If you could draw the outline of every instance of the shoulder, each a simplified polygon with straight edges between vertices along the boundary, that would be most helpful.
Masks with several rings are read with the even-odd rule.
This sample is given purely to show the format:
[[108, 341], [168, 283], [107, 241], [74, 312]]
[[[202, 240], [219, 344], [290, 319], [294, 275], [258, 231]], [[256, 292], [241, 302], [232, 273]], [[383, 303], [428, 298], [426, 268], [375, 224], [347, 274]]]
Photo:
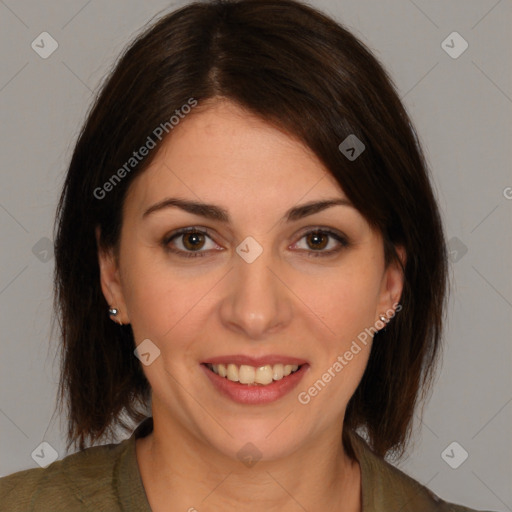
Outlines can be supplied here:
[[56, 461], [45, 468], [34, 468], [17, 472], [0, 479], [0, 512], [20, 512], [39, 511], [65, 512], [92, 510], [117, 510], [111, 504], [109, 509], [107, 504], [116, 502], [114, 485], [116, 466], [119, 458], [127, 446], [127, 440], [120, 443], [91, 447]]
[[475, 509], [469, 508], [465, 505], [448, 502], [444, 500], [429, 489], [414, 479], [385, 460], [380, 459], [381, 464], [380, 469], [383, 484], [387, 486], [387, 492], [393, 500], [393, 494], [397, 494], [396, 500], [405, 499], [404, 504], [407, 503], [410, 510], [426, 512], [479, 512]]
[[352, 445], [361, 467], [363, 490], [363, 503], [365, 512], [372, 512], [377, 510], [381, 512], [389, 512], [398, 510], [420, 512], [480, 512], [465, 506], [445, 501], [423, 485], [406, 474], [372, 451], [363, 438], [353, 432], [350, 437], [353, 441]]

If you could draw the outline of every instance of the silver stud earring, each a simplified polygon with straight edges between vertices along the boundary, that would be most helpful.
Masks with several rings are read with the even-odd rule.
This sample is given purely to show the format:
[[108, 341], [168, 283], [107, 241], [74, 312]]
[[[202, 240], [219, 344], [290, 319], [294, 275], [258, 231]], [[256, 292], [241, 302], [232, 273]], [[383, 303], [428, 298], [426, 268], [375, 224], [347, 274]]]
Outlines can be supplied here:
[[389, 320], [388, 319], [386, 316], [382, 315], [380, 315], [379, 318], [382, 322], [387, 324]]
[[[110, 307], [108, 311], [110, 317], [114, 317], [112, 318], [115, 322], [115, 317], [118, 315], [119, 311], [117, 308], [114, 308]], [[117, 320], [117, 322], [119, 325], [123, 325], [121, 321]]]

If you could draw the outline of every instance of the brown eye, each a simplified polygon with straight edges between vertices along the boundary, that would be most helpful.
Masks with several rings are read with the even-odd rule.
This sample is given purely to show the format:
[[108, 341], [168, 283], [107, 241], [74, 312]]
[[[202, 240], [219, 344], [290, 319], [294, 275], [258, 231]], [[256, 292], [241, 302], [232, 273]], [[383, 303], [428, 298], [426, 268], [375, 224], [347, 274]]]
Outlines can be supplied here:
[[322, 250], [327, 246], [328, 242], [329, 236], [322, 232], [318, 231], [319, 232], [312, 232], [307, 235], [306, 239], [309, 247], [315, 250]]
[[188, 258], [203, 257], [211, 254], [211, 250], [221, 250], [214, 242], [208, 231], [200, 229], [196, 227], [190, 227], [182, 229], [167, 236], [162, 241], [162, 245], [165, 250], [183, 257]]
[[[212, 250], [218, 251], [223, 249], [216, 245], [208, 232], [194, 227], [182, 229], [167, 236], [162, 241], [162, 245], [165, 250], [183, 257], [189, 258], [200, 257], [211, 255]], [[332, 256], [338, 253], [343, 249], [348, 247], [349, 243], [345, 236], [340, 233], [324, 229], [315, 229], [304, 234], [299, 240], [305, 240], [306, 247], [299, 247], [303, 253], [305, 251], [307, 256]], [[203, 250], [209, 241], [213, 245]], [[331, 246], [328, 250], [324, 250], [327, 246]], [[299, 245], [300, 241], [294, 245]]]
[[196, 250], [202, 248], [205, 242], [205, 238], [203, 234], [199, 232], [190, 232], [182, 235], [183, 245], [187, 250]]
[[[317, 257], [328, 256], [333, 256], [339, 253], [345, 248], [349, 247], [348, 239], [343, 235], [330, 229], [321, 229], [317, 228], [304, 234], [295, 245], [295, 247], [305, 251], [307, 256]], [[303, 248], [299, 246], [303, 244]], [[326, 250], [324, 249], [330, 247]]]

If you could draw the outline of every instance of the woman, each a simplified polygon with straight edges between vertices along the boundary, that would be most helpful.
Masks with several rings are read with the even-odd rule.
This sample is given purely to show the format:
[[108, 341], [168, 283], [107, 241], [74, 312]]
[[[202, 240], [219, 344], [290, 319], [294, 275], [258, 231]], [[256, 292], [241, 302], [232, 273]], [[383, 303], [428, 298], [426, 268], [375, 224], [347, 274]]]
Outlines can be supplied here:
[[[60, 403], [68, 405], [68, 448], [73, 444], [81, 450], [43, 469], [24, 470], [0, 480], [0, 510], [275, 511], [338, 510], [346, 512], [471, 510], [445, 502], [383, 459], [386, 454], [402, 455], [408, 441], [415, 406], [429, 388], [439, 352], [447, 284], [447, 256], [441, 220], [416, 134], [388, 76], [368, 50], [345, 29], [310, 7], [291, 0], [244, 0], [193, 3], [165, 16], [132, 43], [106, 81], [88, 117], [75, 148], [60, 201], [56, 229], [56, 308], [63, 334]], [[85, 447], [113, 435], [118, 425], [128, 430], [132, 422], [141, 424], [122, 443]]]

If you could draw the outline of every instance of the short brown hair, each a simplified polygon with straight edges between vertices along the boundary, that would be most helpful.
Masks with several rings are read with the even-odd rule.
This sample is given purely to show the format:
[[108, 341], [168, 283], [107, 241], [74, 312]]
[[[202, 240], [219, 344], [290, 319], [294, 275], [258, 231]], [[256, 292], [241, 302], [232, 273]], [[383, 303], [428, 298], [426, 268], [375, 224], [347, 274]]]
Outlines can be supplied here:
[[[366, 371], [347, 407], [344, 426], [344, 443], [350, 430], [364, 429], [373, 450], [384, 457], [390, 450], [402, 456], [410, 433], [415, 406], [430, 388], [440, 346], [447, 287], [447, 254], [440, 216], [416, 133], [390, 78], [370, 51], [346, 29], [314, 8], [294, 0], [217, 0], [192, 3], [168, 14], [149, 26], [129, 45], [101, 87], [76, 143], [57, 210], [55, 242], [55, 307], [62, 333], [61, 372], [59, 403], [68, 406], [68, 448], [73, 443], [83, 450], [86, 440], [96, 441], [120, 426], [129, 430], [131, 421], [140, 421], [150, 397], [150, 386], [133, 351], [134, 341], [131, 326], [118, 326], [107, 317], [108, 306], [101, 291], [95, 228], [101, 227], [100, 247], [118, 249], [124, 198], [132, 180], [146, 169], [158, 150], [153, 150], [101, 198], [94, 192], [101, 188], [157, 127], [192, 97], [200, 104], [217, 97], [225, 97], [295, 137], [312, 149], [338, 182], [349, 199], [370, 224], [383, 235], [386, 263], [400, 262], [395, 247], [402, 244], [407, 254], [400, 312], [375, 338]], [[348, 135], [354, 135], [365, 145], [365, 151], [352, 162], [337, 147]]]

